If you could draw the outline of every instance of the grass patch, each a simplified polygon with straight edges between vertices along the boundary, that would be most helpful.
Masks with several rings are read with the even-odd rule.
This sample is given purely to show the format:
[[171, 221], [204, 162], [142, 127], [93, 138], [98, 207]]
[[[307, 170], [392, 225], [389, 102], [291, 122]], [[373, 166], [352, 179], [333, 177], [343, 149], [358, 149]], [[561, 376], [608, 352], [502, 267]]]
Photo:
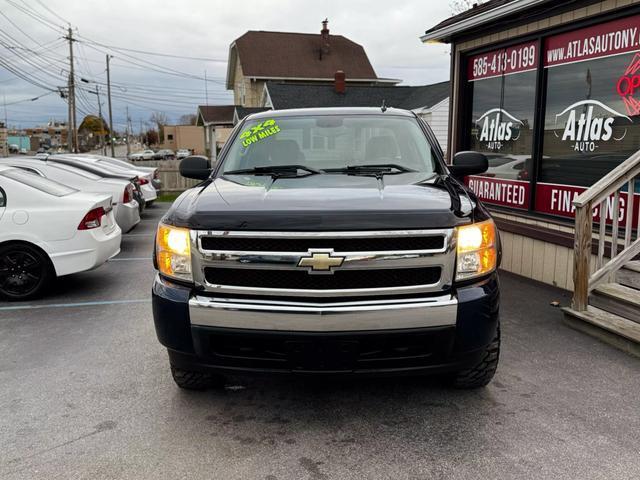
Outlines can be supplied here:
[[165, 193], [158, 195], [157, 200], [157, 202], [172, 202], [181, 194], [177, 192], [172, 192], [170, 193]]

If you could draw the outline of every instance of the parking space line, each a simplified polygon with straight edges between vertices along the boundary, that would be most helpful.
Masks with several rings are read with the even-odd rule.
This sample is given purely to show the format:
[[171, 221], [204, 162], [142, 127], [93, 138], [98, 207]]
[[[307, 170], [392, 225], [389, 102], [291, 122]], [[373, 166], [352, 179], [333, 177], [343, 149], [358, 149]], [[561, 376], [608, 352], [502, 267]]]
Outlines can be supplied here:
[[106, 305], [129, 304], [149, 303], [151, 299], [133, 299], [129, 300], [120, 300], [98, 301], [67, 303], [54, 304], [32, 305], [24, 305], [0, 307], [0, 311], [8, 311], [19, 310], [36, 309], [59, 308], [69, 308], [89, 306], [102, 306]]

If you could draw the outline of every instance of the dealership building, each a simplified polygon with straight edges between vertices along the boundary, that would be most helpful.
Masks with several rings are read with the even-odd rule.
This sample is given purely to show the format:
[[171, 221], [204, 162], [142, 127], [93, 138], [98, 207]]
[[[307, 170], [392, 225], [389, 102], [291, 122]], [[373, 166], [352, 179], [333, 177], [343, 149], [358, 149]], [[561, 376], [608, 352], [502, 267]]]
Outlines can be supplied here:
[[[574, 220], [574, 199], [640, 149], [640, 1], [621, 0], [591, 1], [491, 0], [431, 27], [421, 38], [424, 43], [447, 43], [451, 45], [451, 90], [448, 152], [476, 149], [489, 157], [489, 171], [484, 175], [467, 178], [468, 185], [493, 211], [502, 233], [504, 249], [503, 266], [506, 270], [567, 289], [573, 290]], [[611, 199], [606, 210], [606, 224], [612, 224], [614, 210], [619, 213], [618, 225], [624, 225], [630, 208], [626, 189], [622, 189], [616, 206]], [[635, 227], [640, 199], [640, 181], [635, 186]]]

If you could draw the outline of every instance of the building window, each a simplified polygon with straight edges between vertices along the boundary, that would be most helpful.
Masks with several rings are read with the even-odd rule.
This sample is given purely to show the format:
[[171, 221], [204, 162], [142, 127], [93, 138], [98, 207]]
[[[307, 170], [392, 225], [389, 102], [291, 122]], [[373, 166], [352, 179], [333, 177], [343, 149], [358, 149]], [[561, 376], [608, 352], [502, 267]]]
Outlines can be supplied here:
[[168, 134], [167, 137], [168, 141], [173, 141], [173, 134]]
[[471, 111], [467, 128], [470, 149], [485, 153], [489, 160], [489, 169], [485, 174], [468, 178], [468, 185], [482, 200], [488, 203], [522, 209], [529, 209], [530, 187], [530, 174], [533, 170], [532, 154], [534, 130], [535, 96], [538, 59], [537, 43], [531, 42], [470, 57], [468, 61], [468, 89], [471, 99]]
[[[545, 42], [546, 98], [542, 155], [539, 161], [535, 208], [542, 213], [570, 217], [574, 216], [573, 199], [624, 161], [639, 148], [640, 128], [640, 89], [637, 85], [640, 78], [640, 45], [636, 34], [640, 16], [625, 18], [547, 38]], [[623, 218], [628, 196], [621, 195], [620, 214]], [[640, 182], [636, 182], [635, 191], [640, 193]], [[610, 222], [613, 216], [609, 209], [606, 215]], [[636, 194], [635, 202], [640, 203]]]

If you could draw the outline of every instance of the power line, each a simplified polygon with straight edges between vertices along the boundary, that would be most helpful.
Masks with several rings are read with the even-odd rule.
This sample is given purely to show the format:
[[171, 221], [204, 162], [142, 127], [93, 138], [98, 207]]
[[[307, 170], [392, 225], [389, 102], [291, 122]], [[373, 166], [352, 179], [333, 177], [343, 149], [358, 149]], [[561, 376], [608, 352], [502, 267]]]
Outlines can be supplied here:
[[26, 37], [38, 45], [41, 46], [41, 44], [30, 35], [28, 34], [21, 28], [9, 17], [3, 12], [0, 9], [0, 15], [1, 15], [16, 29], [20, 32]]
[[[177, 76], [177, 77], [194, 79], [204, 81], [204, 77], [193, 74], [182, 72], [147, 61], [125, 53], [122, 53], [126, 58], [119, 57], [119, 59], [137, 66], [145, 68], [148, 70], [167, 75]], [[102, 53], [106, 54], [108, 53], [94, 46], [92, 42], [87, 42], [85, 39], [85, 44], [89, 47]], [[209, 80], [207, 79], [208, 82], [220, 84], [224, 84], [224, 81]], [[133, 59], [137, 61], [129, 60], [128, 58]]]
[[10, 106], [22, 103], [31, 102], [35, 101], [46, 96], [50, 95], [55, 92], [48, 92], [32, 98], [31, 98], [15, 101], [7, 103], [4, 103], [4, 106]]
[[57, 32], [59, 32], [65, 28], [52, 22], [43, 17], [36, 12], [31, 11], [26, 5], [22, 6], [11, 0], [6, 0], [9, 4], [34, 20], [51, 29]]
[[84, 41], [106, 48], [117, 51], [121, 51], [137, 53], [161, 57], [189, 60], [194, 60], [221, 63], [227, 63], [227, 59], [222, 59], [203, 57], [187, 56], [183, 55], [171, 54], [141, 50], [134, 49], [109, 45], [95, 41], [83, 36], [79, 35]]
[[46, 10], [50, 13], [52, 14], [65, 24], [69, 24], [70, 22], [65, 19], [53, 10], [51, 9], [45, 4], [40, 0], [36, 0], [38, 4], [39, 4]]

